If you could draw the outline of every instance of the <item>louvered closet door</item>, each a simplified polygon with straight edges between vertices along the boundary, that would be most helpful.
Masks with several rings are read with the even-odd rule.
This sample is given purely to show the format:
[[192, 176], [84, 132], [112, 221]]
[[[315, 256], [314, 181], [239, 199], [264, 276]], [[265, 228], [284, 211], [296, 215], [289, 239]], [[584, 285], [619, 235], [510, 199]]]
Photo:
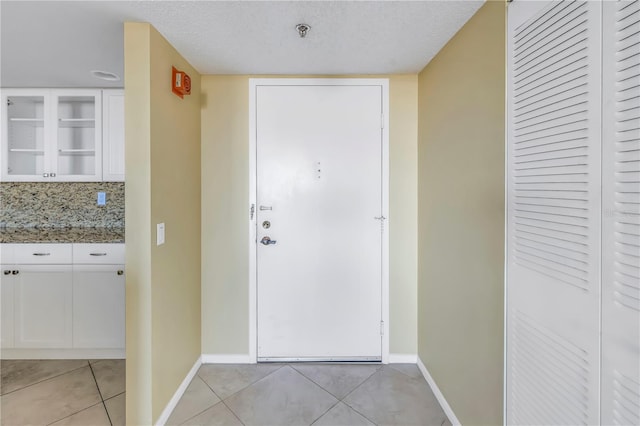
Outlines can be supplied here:
[[595, 424], [599, 423], [599, 396], [600, 212], [601, 52], [601, 2], [534, 2], [518, 0], [509, 5], [508, 26], [508, 74], [507, 269], [507, 424], [566, 425]]
[[640, 2], [636, 0], [603, 3], [603, 118], [602, 159], [603, 205], [602, 344], [602, 423], [614, 425], [640, 425], [640, 266]]

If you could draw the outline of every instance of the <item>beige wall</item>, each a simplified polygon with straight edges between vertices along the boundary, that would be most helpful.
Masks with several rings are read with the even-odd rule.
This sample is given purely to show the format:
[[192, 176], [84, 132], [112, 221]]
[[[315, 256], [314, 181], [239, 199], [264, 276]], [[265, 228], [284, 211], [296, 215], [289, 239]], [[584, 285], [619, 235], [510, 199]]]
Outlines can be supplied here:
[[[249, 76], [202, 76], [203, 105], [202, 118], [202, 350], [204, 354], [248, 354], [249, 348], [248, 242], [249, 184]], [[402, 354], [416, 354], [417, 348], [417, 76], [413, 75], [369, 76], [390, 78], [390, 352]]]
[[126, 351], [127, 363], [126, 388], [127, 424], [139, 425], [151, 423], [151, 285], [151, 203], [150, 142], [151, 138], [150, 103], [150, 86], [149, 82], [150, 68], [149, 54], [150, 32], [147, 26], [135, 24], [125, 24], [125, 137], [127, 141], [136, 141], [126, 143], [125, 221], [126, 257]]
[[[200, 277], [201, 254], [200, 249], [200, 76], [150, 24], [126, 23], [125, 31], [126, 175], [127, 307], [127, 425], [154, 424], [201, 352]], [[172, 65], [188, 73], [192, 80], [192, 95], [181, 100], [170, 91]], [[164, 221], [166, 228], [166, 243], [160, 247], [155, 244], [155, 226]]]
[[418, 311], [419, 355], [462, 424], [502, 424], [503, 370], [503, 290], [504, 238], [505, 4], [501, 2], [487, 2], [419, 75], [419, 306]]

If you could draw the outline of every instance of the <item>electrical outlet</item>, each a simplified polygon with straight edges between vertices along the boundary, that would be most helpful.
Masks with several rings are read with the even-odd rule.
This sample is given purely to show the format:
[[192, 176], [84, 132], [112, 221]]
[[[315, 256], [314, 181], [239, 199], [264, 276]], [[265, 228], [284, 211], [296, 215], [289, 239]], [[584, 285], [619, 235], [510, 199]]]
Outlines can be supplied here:
[[106, 205], [106, 193], [104, 192], [98, 192], [97, 195], [97, 205], [102, 206]]

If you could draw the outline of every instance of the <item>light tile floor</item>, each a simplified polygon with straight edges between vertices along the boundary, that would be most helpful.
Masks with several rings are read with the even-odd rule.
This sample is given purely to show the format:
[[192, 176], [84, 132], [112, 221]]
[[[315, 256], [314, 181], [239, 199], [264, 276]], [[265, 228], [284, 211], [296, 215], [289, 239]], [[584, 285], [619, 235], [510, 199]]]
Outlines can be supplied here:
[[94, 426], [124, 425], [125, 403], [125, 360], [1, 360], [0, 365], [0, 424], [4, 426], [41, 425], [63, 425]]
[[277, 426], [284, 425], [307, 426], [347, 426], [372, 425], [442, 426], [450, 423], [416, 365], [410, 364], [375, 365], [341, 364], [304, 364], [213, 365], [202, 365], [168, 420], [167, 425], [238, 425]]

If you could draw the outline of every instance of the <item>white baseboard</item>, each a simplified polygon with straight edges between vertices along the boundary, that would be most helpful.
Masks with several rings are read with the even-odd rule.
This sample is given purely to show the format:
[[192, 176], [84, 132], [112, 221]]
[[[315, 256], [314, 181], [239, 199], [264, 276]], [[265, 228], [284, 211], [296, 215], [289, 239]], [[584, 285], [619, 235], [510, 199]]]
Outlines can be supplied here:
[[395, 354], [391, 353], [390, 355], [389, 353], [389, 363], [393, 363], [391, 364], [397, 363], [416, 364], [418, 358], [416, 354]]
[[438, 401], [443, 409], [449, 420], [453, 426], [461, 426], [461, 424], [450, 406], [434, 380], [428, 371], [426, 367], [419, 357], [417, 359], [417, 364], [425, 379], [431, 388]]
[[197, 373], [198, 370], [202, 364], [202, 357], [198, 357], [193, 366], [186, 376], [162, 412], [155, 424], [157, 426], [163, 426], [167, 421], [181, 398], [189, 385]]
[[3, 348], [0, 352], [0, 359], [8, 360], [29, 359], [118, 359], [125, 359], [125, 349], [40, 349], [18, 348]]
[[251, 358], [250, 354], [202, 354], [201, 358], [202, 360], [202, 364], [255, 364], [256, 360]]

